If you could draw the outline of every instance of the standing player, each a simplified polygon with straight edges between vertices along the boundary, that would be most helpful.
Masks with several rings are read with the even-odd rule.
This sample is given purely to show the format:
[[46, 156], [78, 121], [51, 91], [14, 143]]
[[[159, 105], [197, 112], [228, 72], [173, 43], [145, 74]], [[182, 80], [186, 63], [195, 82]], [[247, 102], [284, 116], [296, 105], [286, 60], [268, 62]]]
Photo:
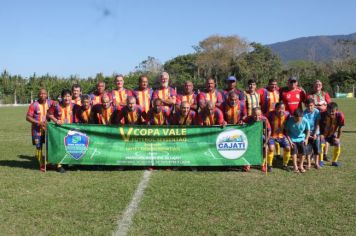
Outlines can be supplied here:
[[314, 89], [312, 93], [308, 95], [308, 98], [312, 98], [317, 109], [321, 112], [326, 111], [327, 105], [327, 104], [331, 102], [331, 100], [329, 95], [327, 92], [323, 91], [322, 83], [320, 80], [316, 80], [314, 84]]
[[160, 76], [160, 88], [154, 91], [153, 95], [153, 99], [155, 99], [159, 98], [165, 107], [170, 109], [171, 110], [173, 109], [176, 103], [177, 97], [176, 90], [169, 86], [169, 74], [166, 72], [162, 72]]
[[170, 122], [174, 125], [192, 125], [196, 124], [196, 112], [191, 109], [191, 107], [190, 103], [187, 102], [189, 101], [183, 101], [179, 107], [179, 110], [175, 113], [172, 116], [172, 122]]
[[260, 102], [262, 111], [265, 115], [274, 110], [275, 108], [276, 103], [278, 103], [280, 99], [279, 98], [279, 94], [277, 80], [275, 79], [270, 79], [266, 88], [262, 88], [258, 90], [258, 92], [260, 95]]
[[196, 94], [194, 92], [194, 86], [192, 82], [190, 81], [186, 81], [184, 85], [184, 93], [179, 95], [178, 96], [177, 102], [177, 106], [180, 106], [182, 102], [189, 102], [187, 103], [191, 106], [189, 107], [195, 111], [197, 111], [198, 107], [197, 98]]
[[226, 80], [226, 85], [227, 87], [223, 90], [222, 94], [224, 102], [226, 99], [227, 101], [230, 92], [235, 92], [238, 96], [239, 100], [243, 101], [244, 99], [244, 93], [240, 90], [236, 88], [236, 86], [237, 80], [235, 76], [229, 76]]
[[169, 125], [170, 114], [170, 110], [166, 105], [165, 107], [163, 102], [160, 98], [156, 98], [153, 102], [153, 108], [149, 111], [147, 119], [147, 123], [150, 125]]
[[141, 107], [142, 111], [145, 115], [145, 117], [151, 108], [151, 99], [153, 95], [153, 89], [149, 87], [148, 81], [148, 77], [145, 75], [141, 75], [139, 78], [139, 87], [136, 89], [135, 89], [133, 93], [136, 99], [137, 104]]
[[[263, 116], [262, 112], [260, 107], [255, 107], [252, 112], [252, 114], [251, 116], [247, 116], [243, 121], [243, 122], [248, 124], [252, 124], [256, 122], [261, 121], [263, 122], [263, 143], [263, 147], [267, 152], [267, 139], [268, 141], [271, 135], [271, 127], [267, 117]], [[261, 168], [262, 171], [265, 172], [267, 171], [265, 163], [267, 158], [264, 154], [264, 161]]]
[[344, 114], [338, 110], [338, 106], [336, 102], [332, 102], [327, 105], [327, 110], [321, 113], [320, 128], [320, 137], [322, 143], [328, 142], [330, 145], [334, 146], [334, 150], [332, 162], [332, 166], [338, 167], [339, 163], [338, 161], [341, 151], [341, 144], [340, 140], [342, 131], [342, 127], [343, 127], [345, 122], [344, 119]]
[[315, 160], [315, 164], [316, 170], [320, 168], [319, 164], [320, 146], [320, 125], [319, 127], [320, 119], [320, 114], [319, 110], [315, 108], [314, 100], [312, 98], [308, 98], [306, 101], [306, 108], [304, 112], [304, 117], [308, 122], [310, 126], [310, 136], [308, 141], [307, 152], [307, 169], [311, 169], [311, 157], [313, 153], [314, 155]]
[[45, 133], [47, 121], [46, 118], [48, 109], [53, 105], [53, 101], [49, 100], [47, 92], [45, 89], [40, 89], [38, 96], [38, 100], [34, 102], [29, 106], [28, 111], [26, 116], [26, 120], [31, 123], [32, 142], [36, 149], [35, 157], [36, 157], [39, 163], [41, 171], [45, 171], [45, 164], [42, 154], [42, 147], [45, 142]]
[[105, 82], [101, 81], [99, 81], [96, 86], [96, 91], [91, 94], [90, 95], [92, 103], [93, 106], [97, 104], [101, 104], [102, 98], [102, 97], [105, 93]]
[[285, 106], [281, 101], [275, 105], [275, 110], [269, 113], [267, 117], [271, 126], [271, 136], [268, 142], [267, 166], [267, 171], [270, 172], [272, 171], [272, 164], [274, 155], [275, 143], [279, 143], [280, 147], [284, 148], [283, 157], [283, 169], [288, 171], [288, 165], [290, 158], [290, 145], [284, 131], [285, 124], [290, 114], [285, 110]]
[[251, 78], [248, 82], [248, 90], [244, 92], [245, 100], [247, 115], [251, 117], [253, 108], [261, 106], [259, 105], [260, 101], [260, 97], [258, 93], [256, 91], [256, 80], [252, 79]]
[[121, 110], [122, 107], [126, 106], [126, 100], [128, 96], [133, 96], [133, 94], [131, 90], [124, 88], [124, 76], [120, 74], [118, 75], [116, 75], [115, 80], [116, 88], [112, 90], [111, 94], [112, 102], [113, 106], [115, 106], [117, 110]]
[[[297, 109], [294, 113], [293, 117], [289, 117], [286, 123], [285, 127], [288, 139], [291, 145], [292, 149], [292, 155], [294, 171], [296, 173], [300, 173], [298, 172], [304, 173], [305, 171], [303, 164], [304, 164], [304, 160], [306, 155], [306, 146], [307, 146], [310, 133], [310, 128], [309, 123], [303, 116], [303, 112], [301, 109]], [[297, 161], [297, 157], [299, 157], [299, 163]], [[298, 163], [300, 168], [298, 170]]]
[[71, 89], [72, 91], [72, 102], [80, 106], [82, 105], [81, 100], [82, 91], [81, 90], [81, 86], [78, 84], [73, 84]]
[[302, 104], [305, 100], [306, 99], [306, 95], [304, 90], [298, 87], [298, 81], [297, 77], [290, 77], [288, 80], [288, 87], [286, 88], [281, 89], [280, 97], [283, 102], [285, 105], [286, 109], [290, 114], [294, 114], [294, 111], [298, 109], [302, 109]]
[[200, 92], [200, 94], [198, 96], [198, 103], [199, 101], [199, 100], [203, 99], [207, 101], [211, 101], [214, 106], [218, 107], [222, 104], [223, 100], [222, 95], [215, 87], [215, 82], [213, 78], [210, 78], [206, 80], [206, 88], [205, 92]]

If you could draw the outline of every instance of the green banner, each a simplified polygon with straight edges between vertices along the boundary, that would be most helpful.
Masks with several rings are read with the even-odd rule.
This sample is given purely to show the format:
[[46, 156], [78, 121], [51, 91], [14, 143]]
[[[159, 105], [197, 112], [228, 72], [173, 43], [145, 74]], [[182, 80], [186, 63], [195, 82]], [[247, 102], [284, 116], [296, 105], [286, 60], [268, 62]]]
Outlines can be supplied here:
[[59, 126], [53, 123], [48, 123], [47, 128], [48, 141], [47, 150], [49, 163], [58, 164], [56, 163], [75, 165], [107, 165], [130, 166], [227, 166], [258, 165], [262, 164], [262, 122], [257, 122], [252, 125], [240, 126], [212, 127], [190, 126], [112, 126], [77, 124], [67, 124]]

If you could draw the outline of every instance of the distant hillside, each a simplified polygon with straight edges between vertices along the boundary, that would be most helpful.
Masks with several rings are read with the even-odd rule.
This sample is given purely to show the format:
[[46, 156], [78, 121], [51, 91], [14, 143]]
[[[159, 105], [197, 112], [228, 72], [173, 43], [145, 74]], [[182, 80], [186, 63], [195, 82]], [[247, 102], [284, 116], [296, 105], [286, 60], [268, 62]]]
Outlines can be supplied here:
[[348, 56], [356, 56], [356, 33], [346, 35], [320, 36], [305, 37], [299, 38], [283, 42], [274, 43], [266, 46], [270, 47], [274, 53], [278, 54], [285, 63], [289, 61], [298, 60], [306, 60], [318, 62], [322, 61], [326, 61], [339, 58], [344, 58]]

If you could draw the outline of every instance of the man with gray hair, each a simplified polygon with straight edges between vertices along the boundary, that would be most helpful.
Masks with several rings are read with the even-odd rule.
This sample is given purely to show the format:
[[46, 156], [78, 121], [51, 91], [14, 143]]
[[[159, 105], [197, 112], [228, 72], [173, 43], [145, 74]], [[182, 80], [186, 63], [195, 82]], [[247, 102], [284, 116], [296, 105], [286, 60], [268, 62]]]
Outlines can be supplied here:
[[164, 106], [169, 108], [172, 109], [176, 103], [177, 94], [175, 90], [175, 89], [169, 86], [169, 74], [166, 72], [162, 72], [160, 75], [160, 88], [156, 89], [153, 94], [153, 100], [159, 98], [160, 98], [163, 103]]

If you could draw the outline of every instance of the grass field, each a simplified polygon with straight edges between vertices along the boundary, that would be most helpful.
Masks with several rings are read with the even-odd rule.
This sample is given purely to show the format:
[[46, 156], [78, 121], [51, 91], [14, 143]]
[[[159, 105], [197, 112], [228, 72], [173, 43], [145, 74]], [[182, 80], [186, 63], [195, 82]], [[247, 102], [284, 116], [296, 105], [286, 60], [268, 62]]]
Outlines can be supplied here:
[[[342, 138], [342, 152], [340, 160], [343, 165], [339, 168], [327, 166], [318, 171], [313, 169], [304, 174], [289, 173], [275, 168], [273, 173], [266, 176], [256, 169], [248, 173], [220, 171], [154, 171], [129, 231], [129, 235], [236, 235], [240, 234], [257, 235], [356, 235], [356, 163], [354, 159], [356, 155], [356, 116], [356, 99], [349, 100], [337, 100], [346, 117], [346, 124]], [[26, 107], [7, 107], [0, 110], [0, 235], [110, 235], [116, 230], [118, 220], [129, 203], [143, 174], [143, 170], [121, 171], [99, 170], [84, 170], [68, 171], [64, 175], [52, 171], [43, 174], [37, 170], [37, 164], [33, 157], [34, 151], [30, 138], [30, 125], [25, 120]]]

